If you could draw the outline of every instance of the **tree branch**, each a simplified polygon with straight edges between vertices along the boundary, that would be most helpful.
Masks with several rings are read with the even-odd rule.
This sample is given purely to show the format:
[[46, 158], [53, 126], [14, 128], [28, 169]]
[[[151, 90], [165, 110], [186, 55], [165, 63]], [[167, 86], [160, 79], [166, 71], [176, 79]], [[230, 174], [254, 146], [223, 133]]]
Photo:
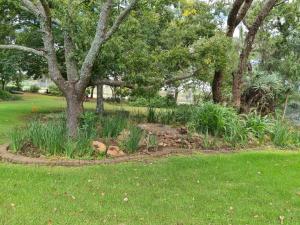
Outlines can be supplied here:
[[133, 0], [127, 8], [122, 12], [121, 13], [115, 21], [113, 25], [110, 29], [105, 36], [105, 40], [108, 40], [116, 31], [119, 27], [120, 25], [126, 18], [137, 2], [137, 0]]
[[86, 85], [89, 81], [89, 80], [93, 65], [99, 52], [99, 50], [104, 41], [105, 37], [106, 27], [107, 29], [108, 18], [112, 5], [112, 0], [107, 0], [102, 7], [99, 18], [94, 39], [82, 65], [80, 73], [81, 82], [77, 85], [83, 86], [87, 86]]
[[249, 9], [250, 8], [253, 1], [254, 0], [245, 0], [245, 1], [239, 11], [236, 17], [235, 27], [236, 25], [237, 27], [240, 23], [245, 17]]
[[45, 57], [46, 55], [44, 51], [39, 50], [32, 48], [27, 47], [18, 45], [0, 45], [0, 49], [15, 50], [23, 51], [24, 52], [33, 53], [33, 54]]
[[[24, 6], [27, 10], [28, 11], [32, 12], [32, 13], [38, 17], [39, 17], [40, 13], [38, 9], [34, 4], [35, 3], [33, 3], [29, 0], [22, 0], [22, 2]], [[21, 8], [23, 8], [22, 6]]]

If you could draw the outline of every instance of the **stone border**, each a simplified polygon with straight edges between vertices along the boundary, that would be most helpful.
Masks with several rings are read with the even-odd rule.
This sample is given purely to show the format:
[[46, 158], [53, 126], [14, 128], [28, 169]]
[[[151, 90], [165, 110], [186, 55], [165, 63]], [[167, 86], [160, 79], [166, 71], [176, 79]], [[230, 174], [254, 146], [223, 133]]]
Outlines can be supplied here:
[[152, 160], [156, 158], [165, 157], [172, 155], [189, 155], [197, 152], [208, 153], [212, 153], [223, 152], [221, 151], [213, 151], [207, 150], [207, 151], [183, 149], [170, 148], [166, 148], [161, 151], [147, 154], [143, 154], [141, 153], [128, 156], [124, 156], [116, 158], [107, 159], [99, 160], [73, 160], [53, 159], [53, 160], [45, 158], [33, 158], [20, 155], [14, 154], [8, 151], [8, 145], [0, 145], [0, 161], [16, 164], [31, 165], [52, 166], [56, 166], [75, 167], [96, 165], [113, 164], [121, 163], [126, 162], [134, 162]]

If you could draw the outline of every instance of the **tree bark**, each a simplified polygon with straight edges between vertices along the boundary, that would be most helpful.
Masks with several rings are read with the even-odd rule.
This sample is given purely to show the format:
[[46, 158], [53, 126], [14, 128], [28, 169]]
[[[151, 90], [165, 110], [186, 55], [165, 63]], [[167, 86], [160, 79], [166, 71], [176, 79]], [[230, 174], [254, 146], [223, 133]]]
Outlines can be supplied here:
[[244, 73], [247, 67], [247, 63], [249, 58], [256, 35], [259, 29], [263, 22], [270, 12], [275, 5], [278, 0], [268, 0], [264, 5], [259, 13], [256, 18], [253, 24], [249, 28], [249, 30], [245, 39], [244, 45], [240, 55], [239, 65], [237, 70], [233, 75], [232, 95], [233, 97], [232, 103], [235, 108], [239, 109], [241, 105], [241, 99], [242, 81]]
[[286, 94], [286, 96], [284, 106], [282, 117], [282, 120], [284, 120], [286, 115], [287, 105], [288, 107], [289, 94]]
[[103, 115], [104, 111], [104, 105], [103, 90], [103, 84], [99, 83], [97, 85], [97, 97], [96, 112], [99, 115]]
[[67, 95], [66, 99], [67, 101], [67, 125], [68, 135], [73, 138], [77, 137], [78, 133], [80, 116], [81, 116], [84, 111], [83, 106], [83, 99], [82, 95], [80, 98], [76, 93], [70, 92]]
[[94, 92], [95, 86], [92, 86], [91, 89], [90, 98], [93, 99], [94, 97]]
[[1, 81], [2, 87], [3, 92], [5, 89], [5, 81]]
[[[235, 0], [233, 4], [232, 8], [229, 14], [227, 22], [227, 29], [226, 36], [232, 38], [235, 30], [236, 28], [244, 18], [246, 15], [253, 1], [254, 0]], [[224, 71], [220, 70], [221, 69], [216, 69], [213, 80], [212, 84], [212, 88], [213, 100], [216, 103], [220, 103], [223, 101], [222, 92], [222, 86], [224, 78]]]
[[221, 103], [223, 101], [222, 92], [222, 84], [224, 76], [224, 75], [223, 71], [217, 70], [215, 73], [214, 78], [212, 84], [212, 89], [213, 99], [214, 103]]

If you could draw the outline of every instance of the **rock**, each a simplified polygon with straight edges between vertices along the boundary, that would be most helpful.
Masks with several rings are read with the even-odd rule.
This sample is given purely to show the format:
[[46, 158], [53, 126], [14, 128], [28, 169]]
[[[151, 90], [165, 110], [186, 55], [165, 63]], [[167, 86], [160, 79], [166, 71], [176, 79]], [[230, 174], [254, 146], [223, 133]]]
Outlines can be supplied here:
[[121, 150], [120, 150], [118, 146], [109, 146], [108, 150], [107, 151], [107, 155], [113, 157], [118, 157], [123, 156], [126, 154]]
[[94, 141], [92, 142], [93, 148], [94, 148], [96, 152], [101, 153], [105, 153], [106, 151], [106, 145], [103, 143], [99, 141]]

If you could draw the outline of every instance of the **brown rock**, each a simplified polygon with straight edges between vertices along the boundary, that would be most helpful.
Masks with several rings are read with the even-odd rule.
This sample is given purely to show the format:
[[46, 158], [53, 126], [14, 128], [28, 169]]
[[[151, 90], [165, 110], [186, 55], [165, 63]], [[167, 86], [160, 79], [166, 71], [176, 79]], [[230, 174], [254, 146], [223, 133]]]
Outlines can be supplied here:
[[118, 146], [109, 146], [108, 150], [107, 151], [107, 155], [113, 157], [118, 157], [123, 156], [126, 154], [121, 150], [120, 150]]
[[96, 152], [101, 153], [107, 152], [106, 151], [106, 145], [103, 143], [99, 141], [94, 141], [92, 142], [93, 148], [94, 148]]

